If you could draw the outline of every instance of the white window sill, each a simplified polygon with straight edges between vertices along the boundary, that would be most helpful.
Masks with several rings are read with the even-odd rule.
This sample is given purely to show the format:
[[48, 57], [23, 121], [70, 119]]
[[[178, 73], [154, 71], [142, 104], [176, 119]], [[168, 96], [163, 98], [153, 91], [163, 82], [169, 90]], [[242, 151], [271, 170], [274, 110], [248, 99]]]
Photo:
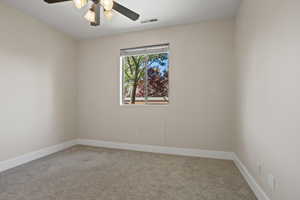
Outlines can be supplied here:
[[169, 104], [165, 105], [161, 105], [149, 104], [145, 105], [133, 104], [120, 104], [120, 107], [137, 108], [135, 107], [148, 108], [154, 107], [157, 108], [165, 108], [169, 107]]

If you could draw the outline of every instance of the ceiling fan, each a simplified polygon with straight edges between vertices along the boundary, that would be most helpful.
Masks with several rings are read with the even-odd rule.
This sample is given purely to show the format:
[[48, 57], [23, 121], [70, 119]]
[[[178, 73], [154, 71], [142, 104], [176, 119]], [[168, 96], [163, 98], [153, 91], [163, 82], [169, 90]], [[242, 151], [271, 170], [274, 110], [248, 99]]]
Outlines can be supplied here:
[[79, 9], [81, 9], [87, 6], [89, 2], [93, 2], [91, 6], [87, 12], [84, 17], [89, 21], [92, 26], [99, 26], [100, 24], [101, 7], [103, 7], [104, 13], [105, 16], [109, 19], [111, 19], [113, 15], [113, 10], [114, 10], [134, 21], [135, 21], [139, 18], [139, 14], [125, 7], [113, 0], [43, 0], [47, 3], [51, 4], [63, 2], [68, 1], [73, 1], [74, 5]]

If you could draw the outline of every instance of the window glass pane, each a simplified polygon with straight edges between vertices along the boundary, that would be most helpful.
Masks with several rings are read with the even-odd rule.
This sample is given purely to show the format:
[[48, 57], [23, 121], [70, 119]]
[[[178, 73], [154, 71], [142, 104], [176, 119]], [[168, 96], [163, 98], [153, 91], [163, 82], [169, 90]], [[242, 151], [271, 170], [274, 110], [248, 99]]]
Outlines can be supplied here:
[[124, 56], [123, 59], [123, 96], [123, 104], [145, 104], [145, 75], [146, 67], [145, 56]]
[[169, 87], [169, 63], [168, 54], [166, 53], [160, 53], [162, 54], [158, 54], [148, 55], [147, 68], [147, 103], [150, 104], [167, 104], [169, 101], [168, 95]]
[[121, 90], [122, 88], [122, 104], [141, 104], [152, 105], [150, 104], [164, 105], [169, 103], [169, 62], [168, 45], [157, 45], [154, 46], [130, 49], [125, 49], [121, 50], [122, 69], [121, 73], [122, 79], [121, 84], [122, 82]]

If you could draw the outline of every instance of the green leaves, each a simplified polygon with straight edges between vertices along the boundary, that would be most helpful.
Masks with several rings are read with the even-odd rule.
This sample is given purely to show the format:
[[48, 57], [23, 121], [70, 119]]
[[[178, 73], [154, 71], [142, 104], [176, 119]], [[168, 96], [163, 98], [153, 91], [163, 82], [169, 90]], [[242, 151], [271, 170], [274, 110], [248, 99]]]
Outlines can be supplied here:
[[[149, 93], [155, 98], [156, 92], [158, 96], [167, 95], [168, 93], [168, 71], [164, 74], [159, 72], [155, 74], [151, 71], [151, 73], [147, 72], [148, 70], [153, 70], [152, 65], [153, 64], [161, 66], [165, 66], [167, 62], [168, 58], [168, 53], [162, 53], [160, 54], [143, 55], [133, 56], [128, 56], [124, 57], [123, 70], [124, 82], [123, 89], [125, 98], [131, 98], [131, 103], [134, 104], [135, 102], [136, 96], [141, 97], [145, 97], [145, 93], [146, 89], [144, 88], [148, 88]], [[146, 73], [148, 73], [152, 79], [146, 80]], [[144, 85], [148, 81], [150, 82], [147, 84], [154, 84], [152, 85]]]

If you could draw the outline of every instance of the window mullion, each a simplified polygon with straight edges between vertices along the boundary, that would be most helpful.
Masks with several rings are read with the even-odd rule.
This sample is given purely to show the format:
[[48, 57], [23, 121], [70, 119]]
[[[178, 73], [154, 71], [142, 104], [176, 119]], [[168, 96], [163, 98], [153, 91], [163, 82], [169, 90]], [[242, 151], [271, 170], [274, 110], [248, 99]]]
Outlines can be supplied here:
[[122, 60], [122, 104], [125, 104], [125, 84], [124, 77], [125, 63], [125, 58], [123, 55]]
[[145, 104], [148, 104], [148, 64], [147, 66], [148, 62], [148, 55], [145, 59]]
[[[121, 60], [122, 66], [120, 67], [121, 73], [120, 77], [122, 86], [120, 87], [121, 91], [120, 93], [121, 97], [122, 104], [130, 104], [127, 99], [131, 100], [132, 96], [132, 92], [133, 86], [131, 85], [136, 72], [135, 73], [131, 67], [131, 64], [127, 63], [128, 62], [127, 58], [134, 55], [140, 59], [140, 68], [143, 68], [144, 72], [144, 76], [142, 78], [139, 69], [138, 79], [139, 79], [137, 91], [139, 91], [139, 98], [136, 93], [136, 98], [137, 104], [144, 102], [144, 105], [161, 105], [168, 104], [169, 100], [169, 55], [167, 51], [168, 47], [157, 49], [159, 48], [153, 47], [154, 48], [148, 47], [150, 48], [136, 49], [121, 49]], [[142, 102], [141, 90], [139, 89], [142, 85], [144, 83], [143, 100]], [[136, 55], [133, 53], [144, 53]], [[149, 64], [150, 60], [152, 62], [150, 66]], [[152, 55], [154, 56], [152, 61]], [[127, 69], [128, 71], [124, 70]], [[150, 74], [149, 76], [148, 71]]]

